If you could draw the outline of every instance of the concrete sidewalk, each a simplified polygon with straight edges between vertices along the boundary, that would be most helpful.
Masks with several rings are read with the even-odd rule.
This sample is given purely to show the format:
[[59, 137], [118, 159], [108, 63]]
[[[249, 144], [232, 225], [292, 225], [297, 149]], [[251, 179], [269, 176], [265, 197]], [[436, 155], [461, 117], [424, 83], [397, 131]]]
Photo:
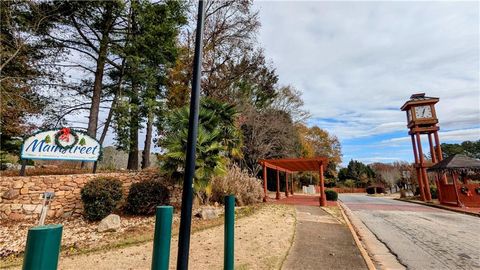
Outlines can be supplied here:
[[[270, 202], [278, 204], [298, 205], [313, 206], [319, 207], [320, 205], [320, 196], [318, 195], [312, 195], [297, 194], [293, 195], [290, 195], [288, 198], [282, 195], [280, 200], [271, 199]], [[336, 206], [338, 205], [336, 201], [327, 201], [327, 206]]]
[[294, 242], [283, 266], [283, 269], [349, 269], [368, 269], [362, 256], [356, 245], [349, 229], [346, 224], [342, 223], [319, 207], [316, 206], [296, 205], [297, 217], [297, 221]]

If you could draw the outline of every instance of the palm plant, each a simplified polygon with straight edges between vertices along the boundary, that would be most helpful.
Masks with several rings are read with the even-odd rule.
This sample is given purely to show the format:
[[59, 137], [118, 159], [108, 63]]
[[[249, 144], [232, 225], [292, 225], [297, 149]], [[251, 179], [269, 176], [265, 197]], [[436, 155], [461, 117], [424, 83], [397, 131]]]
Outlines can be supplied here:
[[[240, 156], [241, 138], [241, 134], [235, 123], [235, 119], [237, 114], [233, 105], [225, 104], [211, 99], [207, 99], [202, 101], [199, 113], [199, 126], [197, 138], [196, 153], [196, 163], [194, 183], [194, 188], [197, 195], [204, 200], [209, 198], [210, 182], [213, 176], [225, 174], [229, 156], [230, 157]], [[179, 181], [183, 179], [186, 154], [188, 131], [188, 123], [189, 109], [185, 107], [174, 111], [168, 116], [164, 127], [166, 132], [159, 142], [160, 146], [167, 152], [163, 155], [161, 170], [172, 180]]]
[[[229, 157], [237, 158], [241, 158], [242, 135], [241, 131], [236, 124], [236, 119], [238, 115], [234, 105], [222, 102], [209, 98], [205, 98], [201, 101], [199, 113], [199, 124], [204, 127], [206, 131], [211, 131], [217, 128], [220, 130], [220, 137], [221, 143], [225, 146]], [[163, 128], [168, 132], [174, 132], [188, 127], [189, 115], [189, 107], [183, 107], [173, 111], [168, 115]]]

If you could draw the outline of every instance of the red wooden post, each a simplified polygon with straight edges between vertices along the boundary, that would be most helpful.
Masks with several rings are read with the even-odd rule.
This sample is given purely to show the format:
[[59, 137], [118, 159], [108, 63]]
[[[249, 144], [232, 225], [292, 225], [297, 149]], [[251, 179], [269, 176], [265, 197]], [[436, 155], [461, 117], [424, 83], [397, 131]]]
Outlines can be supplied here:
[[[423, 201], [425, 201], [425, 194], [423, 186], [422, 173], [421, 175], [420, 170], [417, 166], [416, 168], [417, 180], [419, 187], [421, 199]], [[411, 134], [411, 137], [414, 155], [415, 164], [416, 166], [419, 165], [419, 161], [418, 156], [415, 139], [414, 138], [414, 134]]]
[[[432, 135], [431, 133], [428, 133], [428, 138], [429, 142], [430, 150], [432, 161], [433, 164], [436, 164], [438, 161], [437, 154], [433, 144]], [[437, 196], [439, 201], [441, 202], [441, 192], [440, 179], [438, 178], [438, 174], [436, 174], [435, 177], [435, 184], [437, 187]]]
[[[436, 131], [434, 132], [435, 146], [436, 144], [437, 157], [438, 161], [442, 161], [443, 160], [443, 156], [440, 143], [439, 140], [438, 131]], [[441, 180], [442, 184], [447, 184], [447, 179], [446, 174], [442, 174]]]
[[319, 175], [320, 181], [320, 206], [325, 206], [327, 205], [326, 200], [324, 184], [324, 180], [323, 169], [324, 171], [323, 165], [323, 161], [320, 165]]
[[431, 196], [430, 189], [426, 172], [426, 168], [424, 166], [424, 160], [421, 142], [420, 139], [420, 134], [416, 132], [416, 136], [418, 148], [418, 152], [420, 160], [420, 170], [422, 175], [425, 193], [425, 197], [426, 201], [431, 201]]
[[263, 202], [267, 202], [267, 168], [265, 162], [263, 165], [263, 176], [264, 184], [263, 182], [264, 188], [264, 195]]
[[294, 176], [292, 172], [291, 177], [291, 190], [290, 190], [292, 197], [294, 194]]
[[442, 196], [442, 192], [441, 191], [442, 187], [440, 182], [440, 178], [438, 173], [435, 174], [435, 179], [437, 187], [437, 196], [440, 203], [442, 204], [443, 200]]
[[434, 133], [434, 137], [436, 146], [438, 161], [442, 161], [443, 160], [443, 156], [439, 140], [438, 131], [435, 131]]
[[276, 192], [276, 199], [279, 200], [280, 198], [280, 184], [279, 175], [279, 171], [277, 168], [277, 173], [276, 177], [277, 175]]
[[431, 132], [430, 134], [429, 132], [428, 137], [429, 143], [431, 156], [432, 160], [432, 163], [437, 163], [436, 153], [435, 152], [432, 140]]
[[288, 199], [289, 195], [289, 185], [288, 181], [289, 182], [288, 178], [289, 175], [286, 171], [285, 174], [285, 185], [286, 183], [285, 191], [285, 195]]
[[462, 207], [463, 208], [464, 206], [462, 202], [460, 201], [458, 191], [457, 185], [458, 177], [457, 173], [454, 173], [453, 171], [452, 175], [453, 179], [453, 183], [454, 187], [457, 200], [457, 205], [458, 207]]

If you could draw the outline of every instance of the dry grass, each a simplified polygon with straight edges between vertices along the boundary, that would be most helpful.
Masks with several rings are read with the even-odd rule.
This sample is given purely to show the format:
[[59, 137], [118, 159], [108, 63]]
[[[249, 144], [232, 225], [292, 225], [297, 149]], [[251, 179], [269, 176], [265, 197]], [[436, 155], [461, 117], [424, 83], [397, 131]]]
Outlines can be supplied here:
[[[84, 244], [62, 245], [60, 257], [69, 257], [86, 254], [109, 251], [128, 247], [150, 242], [153, 241], [154, 227], [143, 224], [138, 226], [129, 228], [121, 233], [111, 233], [107, 235], [107, 238], [102, 240], [102, 243], [89, 243], [84, 240]], [[215, 227], [219, 226], [224, 224], [223, 215], [218, 218], [209, 220], [193, 219], [192, 222], [192, 233], [198, 232]], [[0, 259], [0, 268], [7, 268], [19, 266], [22, 264], [23, 254], [15, 254], [15, 255]], [[264, 205], [254, 205], [236, 209], [236, 218], [239, 219], [253, 215], [266, 206]], [[172, 235], [175, 236], [179, 234], [179, 224], [176, 220], [172, 225]]]
[[263, 197], [263, 190], [260, 182], [257, 178], [249, 176], [248, 172], [241, 170], [238, 166], [234, 165], [228, 169], [228, 171], [226, 175], [219, 177], [215, 177], [212, 181], [212, 191], [211, 200], [216, 202], [223, 203], [224, 196], [234, 194], [238, 205], [248, 205], [261, 202]]

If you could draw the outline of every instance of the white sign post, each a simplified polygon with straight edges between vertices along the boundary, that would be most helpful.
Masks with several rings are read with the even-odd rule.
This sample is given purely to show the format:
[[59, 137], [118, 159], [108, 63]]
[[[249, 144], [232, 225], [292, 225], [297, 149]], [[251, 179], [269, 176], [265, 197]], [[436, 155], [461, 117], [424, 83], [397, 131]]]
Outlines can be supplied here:
[[68, 160], [77, 161], [96, 162], [99, 158], [101, 154], [101, 146], [99, 142], [85, 133], [81, 131], [74, 130], [69, 128], [61, 128], [63, 129], [58, 129], [40, 132], [26, 139], [22, 145], [21, 154], [21, 159], [23, 160], [21, 174], [22, 176], [24, 173], [24, 168], [25, 160], [29, 159], [44, 160]]

